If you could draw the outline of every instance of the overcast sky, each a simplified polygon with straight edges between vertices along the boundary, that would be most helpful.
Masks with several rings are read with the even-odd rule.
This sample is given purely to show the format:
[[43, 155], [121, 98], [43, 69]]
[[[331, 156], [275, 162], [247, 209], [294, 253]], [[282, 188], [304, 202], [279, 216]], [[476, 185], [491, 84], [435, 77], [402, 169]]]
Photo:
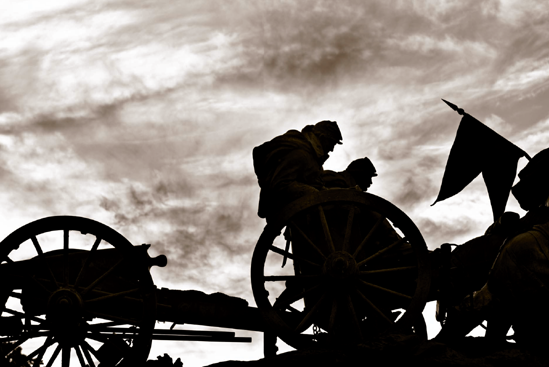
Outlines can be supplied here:
[[[152, 0], [148, 1], [16, 0], [0, 2], [0, 238], [32, 220], [53, 215], [76, 215], [95, 219], [118, 230], [134, 244], [152, 243], [151, 254], [167, 254], [169, 266], [153, 272], [157, 286], [218, 292], [246, 298], [253, 306], [249, 273], [252, 251], [265, 223], [256, 214], [259, 190], [252, 166], [251, 149], [275, 136], [326, 119], [337, 120], [343, 135], [343, 145], [337, 147], [324, 168], [343, 170], [352, 159], [369, 156], [379, 172], [370, 191], [394, 203], [413, 219], [432, 250], [444, 242], [460, 243], [482, 234], [492, 219], [487, 193], [481, 177], [457, 196], [431, 207], [438, 193], [449, 151], [461, 117], [440, 101], [443, 97], [459, 106], [532, 155], [549, 145], [549, 88], [549, 3], [541, 0], [401, 1], [194, 1]], [[180, 341], [170, 354], [186, 361], [203, 356]], [[255, 351], [241, 359], [260, 358], [261, 345], [241, 349]], [[233, 347], [209, 346], [223, 360], [223, 352]], [[511, 197], [507, 209], [524, 213]], [[209, 354], [202, 361], [216, 361]]]

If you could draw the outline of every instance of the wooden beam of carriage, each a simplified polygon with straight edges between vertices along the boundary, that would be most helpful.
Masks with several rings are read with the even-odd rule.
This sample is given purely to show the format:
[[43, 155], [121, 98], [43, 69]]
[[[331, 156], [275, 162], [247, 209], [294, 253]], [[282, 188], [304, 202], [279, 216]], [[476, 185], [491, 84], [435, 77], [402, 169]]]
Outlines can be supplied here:
[[199, 291], [190, 290], [186, 291], [162, 288], [157, 290], [157, 321], [170, 322], [176, 324], [188, 324], [263, 332], [269, 329], [264, 320], [259, 309], [249, 306], [246, 300], [235, 297], [231, 297], [221, 293], [217, 293], [209, 295]]

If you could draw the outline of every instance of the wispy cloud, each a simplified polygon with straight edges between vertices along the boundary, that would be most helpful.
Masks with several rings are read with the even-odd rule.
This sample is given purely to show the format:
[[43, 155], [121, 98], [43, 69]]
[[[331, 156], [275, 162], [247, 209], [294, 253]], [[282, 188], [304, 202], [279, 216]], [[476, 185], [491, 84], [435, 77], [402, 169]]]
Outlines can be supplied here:
[[[258, 189], [252, 166], [251, 149], [274, 136], [325, 119], [338, 120], [345, 144], [337, 147], [325, 167], [340, 171], [352, 160], [369, 155], [379, 172], [370, 191], [397, 204], [416, 222], [432, 249], [443, 242], [460, 242], [483, 233], [492, 218], [484, 185], [480, 179], [454, 198], [430, 207], [439, 187], [445, 165], [460, 118], [439, 100], [451, 100], [532, 155], [547, 146], [549, 35], [547, 31], [548, 5], [538, 1], [329, 1], [237, 2], [215, 1], [96, 1], [92, 3], [66, 0], [53, 4], [41, 2], [0, 5], [0, 200], [4, 235], [31, 220], [54, 214], [84, 215], [112, 226], [136, 243], [153, 243], [151, 252], [168, 254], [169, 268], [154, 271], [159, 284], [210, 291], [222, 290], [251, 299], [248, 268], [254, 245], [265, 223], [256, 216]], [[519, 211], [517, 204], [511, 198], [509, 208]]]

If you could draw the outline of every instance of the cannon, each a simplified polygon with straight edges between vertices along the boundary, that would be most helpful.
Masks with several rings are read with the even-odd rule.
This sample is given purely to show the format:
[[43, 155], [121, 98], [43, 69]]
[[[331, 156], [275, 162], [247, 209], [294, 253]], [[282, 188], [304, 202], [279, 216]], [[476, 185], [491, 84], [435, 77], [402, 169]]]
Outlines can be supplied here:
[[[296, 349], [324, 347], [328, 345], [356, 343], [389, 330], [397, 330], [427, 335], [421, 313], [427, 301], [433, 297], [429, 252], [419, 230], [403, 212], [391, 203], [374, 195], [348, 189], [332, 189], [302, 198], [290, 204], [267, 224], [254, 249], [251, 267], [252, 290], [257, 307], [250, 307], [245, 300], [220, 294], [206, 295], [200, 292], [155, 288], [150, 272], [151, 266], [165, 266], [166, 257], [151, 258], [147, 252], [149, 245], [134, 246], [118, 232], [98, 222], [81, 217], [59, 216], [40, 219], [16, 230], [0, 243], [0, 273], [4, 280], [0, 289], [0, 342], [12, 342], [7, 354], [23, 343], [37, 340], [27, 356], [37, 367], [48, 349], [50, 365], [59, 355], [63, 366], [135, 366], [146, 360], [153, 339], [249, 342], [250, 338], [235, 337], [234, 333], [171, 329], [155, 329], [155, 321], [167, 321], [176, 324], [193, 324], [265, 332], [266, 355], [276, 354], [275, 335]], [[284, 228], [287, 241], [279, 246]]]
[[164, 255], [152, 259], [147, 252], [150, 245], [134, 246], [119, 233], [107, 226], [87, 218], [68, 216], [55, 216], [41, 219], [19, 228], [0, 243], [0, 273], [3, 280], [0, 290], [2, 311], [0, 319], [0, 342], [11, 342], [4, 353], [8, 354], [22, 344], [31, 349], [26, 358], [37, 367], [49, 349], [48, 366], [59, 357], [63, 366], [135, 366], [145, 362], [153, 340], [194, 340], [216, 342], [251, 342], [249, 337], [235, 337], [234, 332], [169, 329], [155, 329], [155, 321], [167, 321], [176, 324], [194, 324], [259, 331], [265, 329], [258, 310], [248, 306], [245, 300], [220, 294], [207, 295], [197, 291], [186, 291], [155, 288], [149, 269], [153, 266], [166, 266], [167, 260]]

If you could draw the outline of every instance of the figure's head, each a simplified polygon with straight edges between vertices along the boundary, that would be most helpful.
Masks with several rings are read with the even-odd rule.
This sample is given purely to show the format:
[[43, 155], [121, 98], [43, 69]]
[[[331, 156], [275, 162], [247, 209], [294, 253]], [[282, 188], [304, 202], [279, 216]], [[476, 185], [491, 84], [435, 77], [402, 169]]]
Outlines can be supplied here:
[[326, 155], [330, 152], [332, 152], [336, 144], [342, 144], [342, 136], [337, 123], [338, 122], [325, 120], [326, 121], [321, 121], [314, 125], [313, 132], [318, 139]]
[[513, 196], [517, 199], [522, 209], [527, 210], [527, 211], [543, 205], [547, 201], [549, 194], [549, 147], [536, 154], [518, 174], [520, 180], [512, 189]]
[[366, 158], [357, 159], [350, 163], [346, 170], [353, 178], [360, 187], [365, 191], [371, 186], [372, 182], [372, 177], [377, 176], [376, 170], [369, 158], [365, 157]]

